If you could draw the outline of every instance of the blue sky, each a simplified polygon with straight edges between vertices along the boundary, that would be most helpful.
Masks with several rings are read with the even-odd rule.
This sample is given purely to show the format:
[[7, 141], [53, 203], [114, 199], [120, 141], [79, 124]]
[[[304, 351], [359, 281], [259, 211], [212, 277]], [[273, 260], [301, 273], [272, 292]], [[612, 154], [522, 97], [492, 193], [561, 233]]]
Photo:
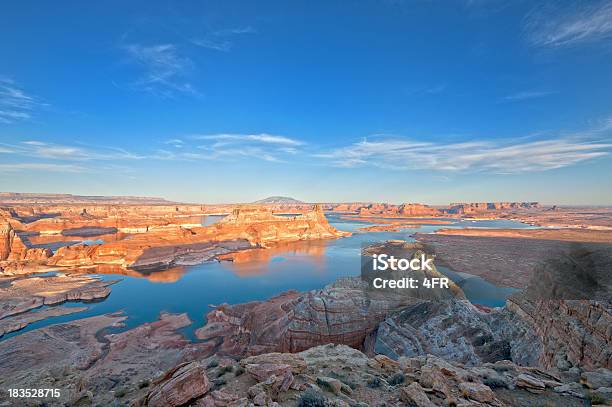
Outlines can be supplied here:
[[503, 1], [499, 0], [392, 1], [245, 1], [42, 2], [24, 1], [3, 4], [0, 20], [0, 191], [157, 196], [191, 202], [248, 202], [271, 195], [287, 195], [307, 201], [370, 201], [444, 203], [454, 201], [529, 200], [562, 204], [612, 204], [612, 139], [612, 1]]

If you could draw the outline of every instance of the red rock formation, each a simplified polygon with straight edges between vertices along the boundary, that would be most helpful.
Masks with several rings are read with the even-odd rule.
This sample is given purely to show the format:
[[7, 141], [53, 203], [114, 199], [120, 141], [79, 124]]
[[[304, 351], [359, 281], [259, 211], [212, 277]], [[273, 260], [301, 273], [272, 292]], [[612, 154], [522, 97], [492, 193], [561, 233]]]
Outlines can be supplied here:
[[537, 202], [480, 202], [476, 203], [451, 203], [450, 206], [449, 213], [458, 214], [467, 214], [480, 213], [490, 211], [495, 211], [513, 209], [533, 209], [540, 208], [540, 204]]
[[400, 205], [398, 209], [398, 213], [403, 216], [437, 216], [441, 212], [434, 208], [432, 208], [426, 205], [416, 203], [410, 204], [405, 203], [405, 204]]
[[[409, 295], [400, 290], [368, 290], [369, 284], [359, 278], [344, 278], [322, 289], [300, 294], [294, 291], [287, 292], [265, 301], [233, 305], [222, 305], [207, 315], [207, 324], [195, 332], [198, 338], [216, 343], [220, 353], [235, 356], [251, 355], [267, 352], [298, 352], [318, 345], [330, 343], [342, 343], [361, 350], [367, 347], [379, 324], [390, 314], [418, 301], [417, 294]], [[414, 252], [414, 245], [398, 245], [397, 250], [407, 250], [418, 256], [418, 252]], [[464, 295], [454, 288], [443, 294], [447, 296]], [[388, 250], [395, 243], [388, 243], [372, 250]], [[441, 276], [434, 270], [431, 275]]]
[[31, 265], [43, 264], [53, 254], [50, 250], [43, 248], [29, 248], [16, 233], [8, 222], [0, 225], [0, 271], [7, 272], [19, 269], [31, 264]]
[[360, 216], [370, 216], [393, 217], [406, 217], [429, 216], [437, 216], [442, 213], [438, 210], [423, 204], [413, 203], [406, 203], [399, 205], [375, 203], [377, 204], [370, 204], [359, 208], [358, 212]]
[[277, 243], [318, 239], [329, 239], [350, 235], [350, 233], [339, 231], [329, 225], [320, 207], [315, 205], [314, 210], [304, 214], [290, 217], [273, 215], [270, 210], [259, 206], [250, 206], [236, 209], [220, 222], [211, 226], [187, 228], [177, 227], [151, 231], [147, 233], [134, 235], [127, 239], [93, 246], [77, 245], [60, 248], [49, 261], [50, 265], [74, 267], [79, 266], [91, 266], [99, 264], [115, 264], [125, 267], [145, 269], [155, 269], [200, 263], [221, 254], [252, 247], [268, 247]]
[[344, 204], [340, 204], [332, 205], [332, 210], [335, 212], [356, 212], [360, 210], [365, 204], [361, 203], [342, 203]]
[[177, 366], [166, 373], [158, 382], [154, 384], [154, 387], [146, 397], [144, 403], [148, 407], [177, 407], [185, 405], [191, 400], [202, 396], [207, 393], [210, 388], [210, 384], [206, 375], [206, 368], [197, 362], [187, 362]]
[[11, 252], [11, 248], [15, 237], [15, 233], [9, 223], [5, 222], [4, 224], [0, 225], [0, 261], [7, 260]]
[[522, 298], [516, 298], [508, 301], [508, 308], [529, 323], [536, 332], [542, 342], [543, 349], [540, 359], [540, 363], [543, 367], [566, 369], [572, 366], [578, 366], [589, 369], [603, 367], [612, 369], [612, 312], [609, 302], [603, 302], [583, 300], [546, 300], [528, 301]]

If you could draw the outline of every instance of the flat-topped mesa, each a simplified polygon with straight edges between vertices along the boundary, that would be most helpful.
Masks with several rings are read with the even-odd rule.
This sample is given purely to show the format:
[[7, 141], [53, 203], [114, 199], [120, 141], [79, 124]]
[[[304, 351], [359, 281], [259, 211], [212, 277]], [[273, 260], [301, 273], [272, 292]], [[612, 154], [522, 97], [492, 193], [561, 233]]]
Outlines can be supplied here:
[[102, 228], [113, 228], [120, 232], [129, 233], [143, 233], [155, 228], [171, 228], [177, 226], [193, 227], [201, 225], [201, 221], [207, 210], [203, 205], [144, 205], [140, 206], [132, 205], [52, 205], [50, 206], [23, 206], [15, 207], [13, 218], [22, 220], [23, 224], [19, 227], [19, 231], [44, 234], [60, 234], [69, 233], [73, 230], [82, 230]]
[[362, 203], [343, 203], [341, 204], [336, 204], [332, 205], [332, 210], [335, 212], [357, 212], [364, 206], [368, 204]]
[[229, 224], [248, 223], [280, 220], [281, 217], [273, 215], [272, 211], [264, 206], [256, 205], [245, 205], [233, 209], [231, 213], [217, 223], [222, 224]]
[[441, 214], [439, 210], [420, 203], [404, 203], [400, 205], [381, 203], [375, 203], [362, 206], [358, 211], [360, 216], [406, 217], [437, 216]]
[[270, 209], [262, 206], [245, 206], [234, 209], [232, 213], [211, 227], [220, 238], [243, 238], [255, 245], [266, 247], [278, 243], [306, 240], [325, 239], [332, 239], [351, 235], [349, 232], [339, 231], [328, 223], [320, 205], [314, 205], [313, 210], [294, 216], [284, 216], [274, 215]]
[[320, 207], [316, 206], [312, 211], [297, 216], [275, 216], [269, 208], [258, 206], [248, 206], [234, 209], [230, 215], [213, 225], [205, 227], [179, 227], [159, 229], [134, 235], [127, 239], [91, 246], [77, 245], [60, 248], [49, 261], [51, 265], [71, 267], [92, 266], [103, 264], [114, 264], [122, 267], [143, 270], [159, 270], [177, 266], [198, 264], [223, 254], [254, 247], [268, 247], [278, 243], [320, 239], [332, 239], [350, 235], [350, 233], [340, 231], [329, 225]]
[[538, 202], [477, 202], [475, 203], [451, 203], [448, 212], [454, 214], [466, 214], [483, 212], [500, 210], [519, 209], [536, 209], [541, 207]]
[[440, 211], [436, 209], [423, 204], [415, 203], [405, 203], [400, 205], [398, 209], [398, 213], [404, 216], [435, 216], [440, 214]]

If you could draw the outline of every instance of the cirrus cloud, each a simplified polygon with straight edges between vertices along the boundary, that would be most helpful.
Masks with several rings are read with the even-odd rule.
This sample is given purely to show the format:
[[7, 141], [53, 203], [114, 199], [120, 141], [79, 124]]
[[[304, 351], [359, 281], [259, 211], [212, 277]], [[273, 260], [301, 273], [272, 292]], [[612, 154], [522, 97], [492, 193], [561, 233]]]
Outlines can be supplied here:
[[524, 18], [524, 33], [531, 44], [538, 47], [560, 47], [612, 39], [612, 0], [575, 3], [566, 7], [559, 7], [557, 3], [549, 3], [536, 7]]
[[588, 140], [576, 137], [571, 137], [522, 142], [504, 140], [449, 143], [422, 142], [403, 138], [379, 136], [369, 140], [365, 139], [351, 145], [316, 155], [327, 160], [334, 166], [345, 167], [373, 166], [386, 169], [405, 170], [429, 170], [447, 172], [489, 172], [499, 174], [508, 174], [550, 170], [569, 166], [585, 161], [608, 155], [612, 147], [612, 143], [604, 141]]
[[0, 123], [8, 124], [21, 121], [25, 121], [31, 119], [33, 114], [36, 109], [45, 105], [36, 97], [28, 94], [14, 81], [8, 78], [0, 77]]
[[181, 55], [177, 46], [173, 44], [144, 45], [140, 44], [130, 44], [123, 47], [129, 58], [143, 69], [143, 73], [132, 85], [137, 89], [145, 91], [164, 97], [173, 97], [176, 93], [199, 94], [185, 78], [186, 73], [193, 68], [193, 64], [190, 58]]

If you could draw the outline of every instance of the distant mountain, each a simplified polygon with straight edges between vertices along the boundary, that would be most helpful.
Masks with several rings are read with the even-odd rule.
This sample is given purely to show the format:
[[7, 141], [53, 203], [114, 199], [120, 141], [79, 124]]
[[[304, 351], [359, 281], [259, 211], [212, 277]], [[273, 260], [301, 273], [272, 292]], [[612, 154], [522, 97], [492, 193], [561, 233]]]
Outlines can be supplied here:
[[28, 193], [0, 192], [0, 203], [7, 204], [132, 204], [141, 205], [150, 204], [154, 205], [165, 204], [173, 204], [174, 202], [166, 200], [162, 198], [152, 197], [124, 196], [87, 196], [56, 193]]
[[295, 199], [290, 197], [278, 196], [272, 196], [264, 199], [253, 202], [256, 204], [304, 204], [304, 202]]

